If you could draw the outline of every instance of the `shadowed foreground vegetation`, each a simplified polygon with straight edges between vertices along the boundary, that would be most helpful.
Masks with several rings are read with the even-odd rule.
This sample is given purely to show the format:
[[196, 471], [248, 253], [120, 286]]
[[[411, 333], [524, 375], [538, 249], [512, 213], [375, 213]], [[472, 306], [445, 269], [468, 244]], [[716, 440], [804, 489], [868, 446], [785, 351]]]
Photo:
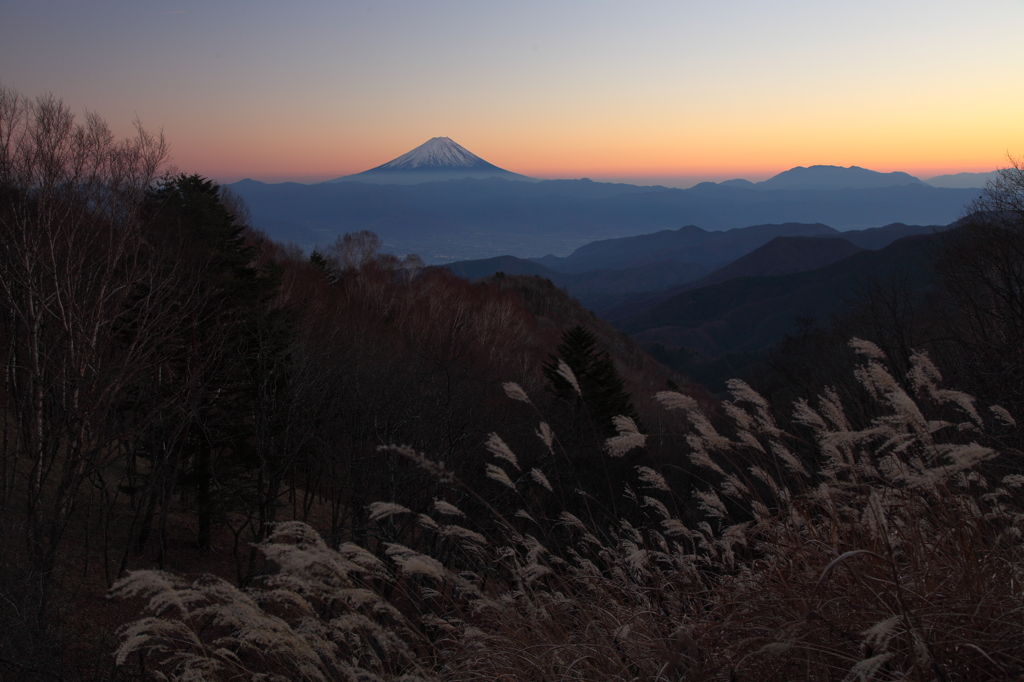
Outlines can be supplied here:
[[[140, 599], [149, 615], [129, 625], [117, 653], [118, 663], [180, 679], [626, 680], [828, 680], [1006, 680], [1024, 675], [1021, 578], [1022, 476], [1008, 473], [1021, 453], [1004, 449], [995, 434], [1015, 426], [1004, 409], [980, 409], [964, 394], [939, 388], [939, 373], [923, 354], [913, 357], [911, 394], [904, 391], [882, 365], [884, 357], [872, 343], [854, 341], [862, 360], [857, 377], [877, 414], [860, 425], [833, 392], [795, 406], [796, 432], [779, 429], [764, 400], [742, 382], [733, 382], [725, 429], [717, 430], [692, 399], [672, 391], [658, 394], [666, 408], [682, 412], [693, 428], [686, 450], [702, 481], [694, 490], [674, 490], [656, 468], [640, 466], [623, 489], [618, 519], [603, 523], [562, 510], [546, 474], [524, 466], [497, 433], [489, 438], [488, 488], [469, 489], [441, 465], [408, 448], [388, 448], [417, 463], [447, 491], [422, 510], [384, 502], [370, 505], [371, 519], [382, 527], [414, 519], [398, 542], [330, 548], [308, 524], [281, 523], [258, 548], [272, 570], [244, 591], [211, 576], [190, 580], [155, 571], [134, 572], [113, 586], [114, 597]], [[631, 419], [620, 418], [603, 456], [617, 459], [646, 444]], [[535, 447], [557, 460], [560, 446], [545, 422], [539, 422]], [[459, 506], [483, 502], [487, 514], [469, 519]], [[520, 386], [507, 384], [509, 399], [530, 402]]]
[[[53, 97], [31, 101], [0, 88], [0, 534], [0, 676], [4, 680], [391, 680], [1016, 679], [1024, 674], [1021, 577], [1020, 324], [1020, 229], [1020, 206], [989, 204], [946, 253], [955, 333], [916, 353], [906, 334], [896, 343], [858, 341], [831, 348], [829, 373], [803, 372], [765, 398], [740, 381], [724, 403], [667, 370], [544, 279], [502, 276], [475, 283], [381, 252], [372, 232], [349, 234], [311, 254], [272, 242], [247, 225], [245, 205], [206, 178], [161, 172], [167, 145], [140, 127], [135, 138], [121, 142], [92, 114], [81, 123]], [[943, 386], [940, 370], [977, 388], [978, 401]], [[1019, 168], [991, 196], [1012, 197]], [[995, 262], [984, 260], [992, 240], [1001, 245]]]

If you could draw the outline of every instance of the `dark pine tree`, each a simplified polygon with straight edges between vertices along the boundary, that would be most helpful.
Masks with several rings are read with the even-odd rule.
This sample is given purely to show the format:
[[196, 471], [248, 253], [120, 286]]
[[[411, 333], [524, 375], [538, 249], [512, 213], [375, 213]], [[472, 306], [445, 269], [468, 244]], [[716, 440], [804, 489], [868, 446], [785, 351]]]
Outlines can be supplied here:
[[189, 328], [181, 330], [181, 364], [172, 374], [197, 389], [184, 439], [180, 443], [180, 484], [192, 493], [198, 520], [198, 546], [210, 550], [212, 524], [227, 499], [223, 485], [254, 465], [251, 451], [253, 402], [253, 355], [269, 341], [260, 337], [268, 328], [269, 304], [280, 284], [280, 272], [262, 272], [252, 265], [258, 249], [245, 243], [245, 225], [238, 222], [221, 199], [219, 185], [197, 175], [180, 175], [166, 180], [150, 194], [151, 230], [162, 238], [181, 244], [183, 254], [199, 281], [202, 303]]
[[[608, 352], [599, 349], [597, 336], [579, 324], [563, 333], [562, 341], [543, 369], [557, 397], [565, 403], [571, 405], [575, 423], [589, 418], [598, 434], [605, 437], [614, 435], [613, 416], [628, 416], [639, 424], [639, 418], [631, 400]], [[559, 372], [559, 360], [564, 361], [576, 378], [582, 395], [577, 394], [575, 388]]]

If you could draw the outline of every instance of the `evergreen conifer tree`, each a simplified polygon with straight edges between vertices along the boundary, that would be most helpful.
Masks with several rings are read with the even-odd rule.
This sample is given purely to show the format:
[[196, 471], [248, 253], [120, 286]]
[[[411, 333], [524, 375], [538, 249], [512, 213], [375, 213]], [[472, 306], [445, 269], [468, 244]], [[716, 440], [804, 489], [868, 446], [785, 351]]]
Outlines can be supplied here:
[[[601, 435], [611, 435], [615, 433], [612, 418], [619, 415], [630, 417], [639, 424], [639, 419], [631, 400], [608, 352], [599, 349], [596, 335], [581, 325], [577, 325], [563, 333], [562, 341], [543, 369], [558, 398], [573, 406], [575, 412], [586, 412]], [[565, 362], [575, 376], [582, 395], [578, 395], [574, 387], [558, 371], [560, 360]]]
[[[251, 265], [258, 249], [245, 243], [245, 225], [236, 219], [222, 200], [219, 185], [198, 175], [179, 175], [167, 179], [149, 193], [150, 231], [182, 244], [182, 252], [199, 281], [202, 302], [188, 329], [181, 329], [180, 365], [170, 372], [181, 383], [194, 382], [195, 392], [181, 453], [180, 484], [193, 492], [198, 521], [198, 543], [201, 549], [210, 549], [212, 522], [230, 495], [219, 487], [230, 479], [244, 478], [240, 473], [257, 465], [250, 448], [254, 402], [254, 373], [259, 369], [253, 356], [268, 346], [282, 347], [283, 339], [263, 338], [268, 328], [269, 305], [280, 284], [280, 271], [262, 272]], [[170, 390], [185, 390], [178, 385]]]

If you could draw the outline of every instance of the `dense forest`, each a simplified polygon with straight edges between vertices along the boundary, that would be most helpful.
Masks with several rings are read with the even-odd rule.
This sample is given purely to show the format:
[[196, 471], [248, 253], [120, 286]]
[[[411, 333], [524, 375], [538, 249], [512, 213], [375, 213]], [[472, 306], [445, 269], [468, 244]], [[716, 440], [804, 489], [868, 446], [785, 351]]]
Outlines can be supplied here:
[[0, 679], [7, 680], [793, 680], [1000, 680], [1024, 677], [1021, 439], [1016, 425], [1024, 407], [1024, 167], [1011, 166], [929, 251], [931, 286], [911, 291], [897, 280], [867, 285], [844, 315], [790, 337], [722, 396], [669, 369], [544, 278], [498, 274], [475, 282], [383, 252], [373, 232], [350, 233], [311, 253], [274, 242], [250, 226], [244, 202], [205, 177], [166, 171], [167, 143], [139, 126], [135, 137], [119, 141], [95, 114], [80, 121], [56, 98], [30, 100], [0, 88], [0, 408]]

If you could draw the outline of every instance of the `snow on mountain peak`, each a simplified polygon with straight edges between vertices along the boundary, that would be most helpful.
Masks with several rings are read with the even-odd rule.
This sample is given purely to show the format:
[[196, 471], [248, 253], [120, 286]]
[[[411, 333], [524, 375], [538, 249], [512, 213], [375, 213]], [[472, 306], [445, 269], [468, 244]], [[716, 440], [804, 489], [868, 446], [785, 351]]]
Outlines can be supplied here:
[[451, 168], [490, 167], [490, 164], [447, 137], [434, 137], [418, 147], [378, 167], [379, 170], [406, 170], [418, 168]]

